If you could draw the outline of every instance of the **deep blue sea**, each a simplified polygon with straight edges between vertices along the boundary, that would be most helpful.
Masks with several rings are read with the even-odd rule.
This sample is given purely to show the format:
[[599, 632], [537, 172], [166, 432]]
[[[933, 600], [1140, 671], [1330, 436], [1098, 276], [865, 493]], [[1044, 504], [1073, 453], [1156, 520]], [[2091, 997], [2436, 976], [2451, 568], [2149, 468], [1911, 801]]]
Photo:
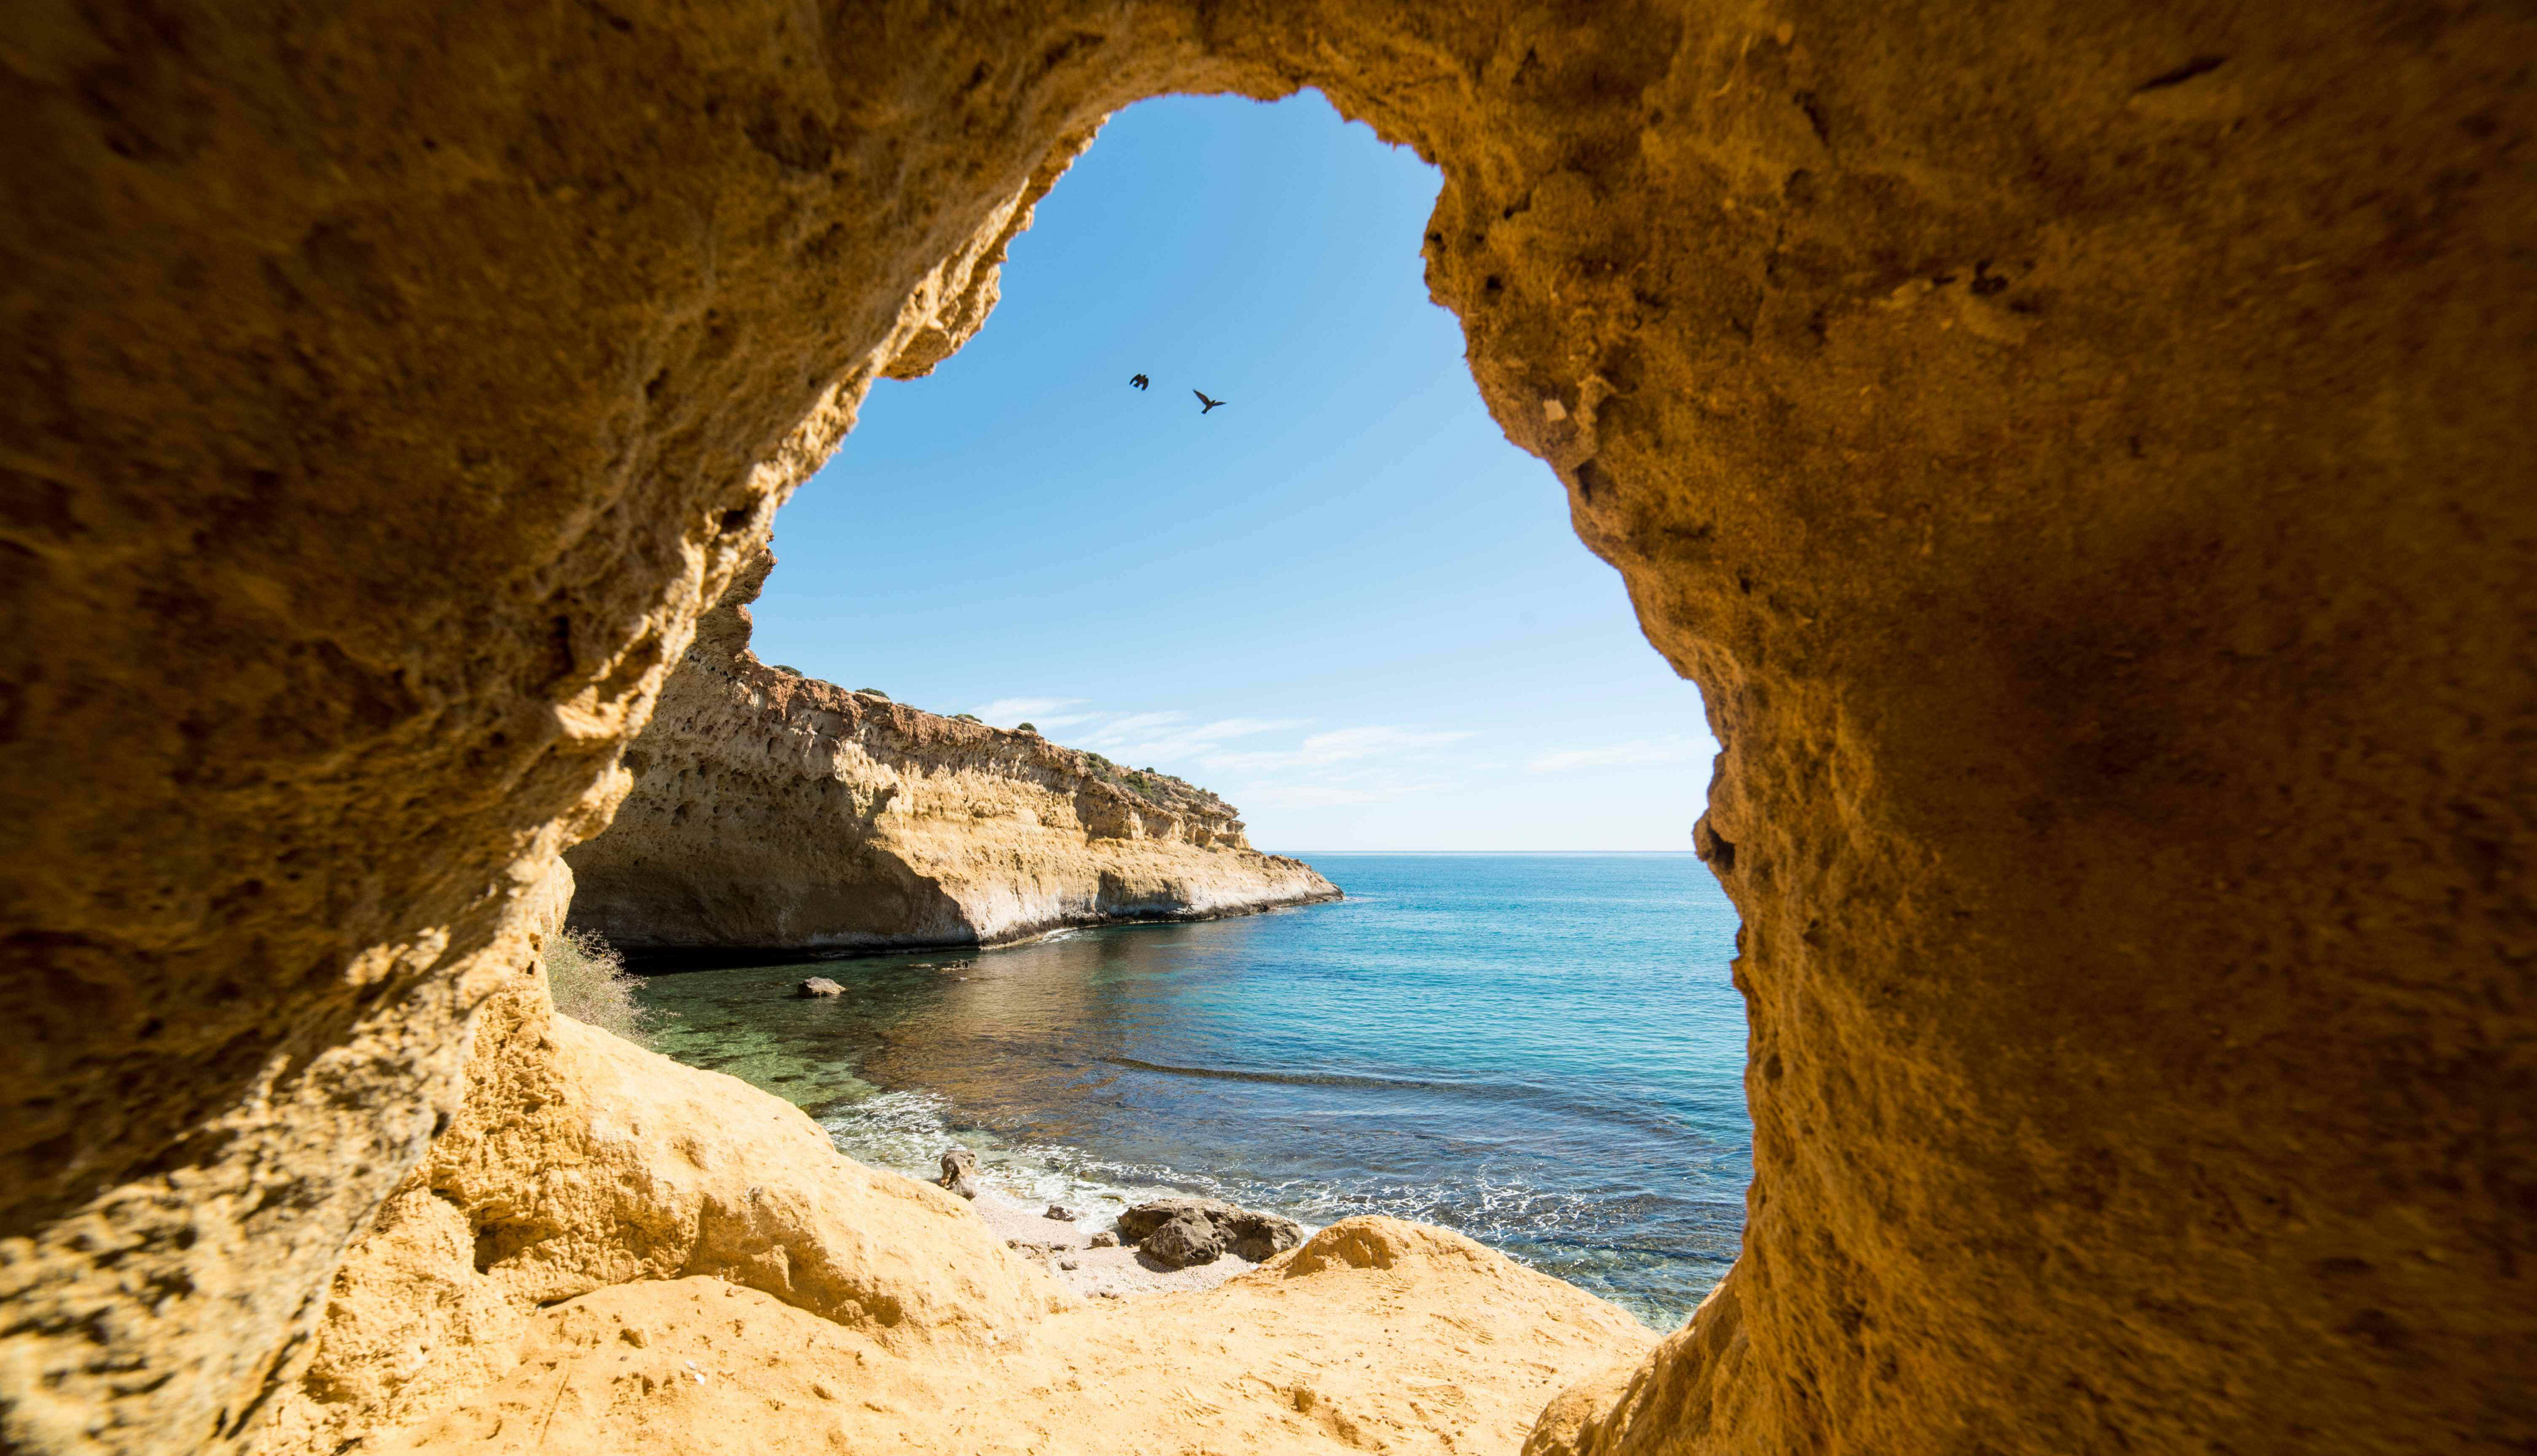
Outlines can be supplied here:
[[[731, 1072], [804, 1106], [854, 1158], [926, 1176], [953, 1140], [978, 1148], [991, 1178], [1022, 1198], [1058, 1200], [1105, 1213], [1159, 1190], [1203, 1191], [1317, 1225], [1370, 1211], [1443, 1224], [1623, 1304], [1659, 1329], [1679, 1324], [1736, 1254], [1750, 1171], [1743, 1007], [1728, 979], [1737, 918], [1706, 868], [1689, 855], [1304, 855], [1348, 894], [1346, 901], [1229, 920], [1080, 930], [1020, 947], [657, 975], [642, 986], [661, 1049], [688, 1063]], [[843, 998], [797, 1000], [791, 987], [812, 973], [843, 982]]]

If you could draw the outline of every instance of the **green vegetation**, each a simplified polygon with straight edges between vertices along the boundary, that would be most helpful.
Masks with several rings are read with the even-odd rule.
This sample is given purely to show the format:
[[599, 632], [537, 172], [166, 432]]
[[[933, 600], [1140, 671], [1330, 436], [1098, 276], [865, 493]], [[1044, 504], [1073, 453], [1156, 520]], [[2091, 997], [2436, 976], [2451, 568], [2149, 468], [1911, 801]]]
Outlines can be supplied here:
[[889, 695], [878, 689], [866, 687], [855, 690], [858, 694], [878, 698], [883, 701], [891, 701]]
[[952, 715], [953, 721], [977, 724], [983, 722], [977, 716], [965, 713]]
[[1032, 723], [1024, 722], [1016, 725], [1015, 731], [1026, 732], [1036, 735], [1040, 732]]
[[602, 1029], [640, 1045], [648, 1045], [649, 1014], [635, 1002], [633, 991], [638, 979], [624, 969], [621, 955], [594, 930], [574, 928], [552, 937], [546, 945], [545, 964], [555, 1010], [586, 1024]]
[[[1185, 781], [1159, 771], [1149, 766], [1141, 770], [1125, 769], [1097, 752], [1079, 749], [1090, 768], [1092, 777], [1152, 801], [1161, 802], [1174, 791], [1203, 798], [1213, 798]], [[1037, 732], [1029, 724], [1017, 727]]]
[[773, 670], [799, 677], [807, 677], [807, 674], [797, 667], [788, 665], [776, 664], [770, 665]]

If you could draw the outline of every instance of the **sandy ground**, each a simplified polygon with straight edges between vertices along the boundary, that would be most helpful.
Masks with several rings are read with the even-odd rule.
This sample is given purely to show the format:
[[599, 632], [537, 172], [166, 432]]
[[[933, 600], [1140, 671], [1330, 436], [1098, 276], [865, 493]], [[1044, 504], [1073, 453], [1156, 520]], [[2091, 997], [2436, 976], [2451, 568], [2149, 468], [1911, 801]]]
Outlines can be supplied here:
[[[1327, 1228], [1299, 1250], [1214, 1288], [1148, 1298], [1087, 1298], [1045, 1314], [1009, 1306], [923, 1330], [833, 1322], [723, 1278], [641, 1280], [599, 1289], [530, 1315], [509, 1367], [359, 1444], [365, 1456], [830, 1456], [843, 1452], [970, 1456], [1514, 1456], [1555, 1395], [1591, 1377], [1624, 1378], [1657, 1339], [1625, 1312], [1445, 1231], [1360, 1217]], [[987, 1231], [958, 1219], [967, 1242], [986, 1243]]]
[[1088, 1214], [1079, 1223], [1044, 1218], [1040, 1206], [1030, 1206], [993, 1191], [983, 1192], [971, 1205], [997, 1235], [1017, 1251], [1042, 1257], [1051, 1274], [1077, 1295], [1102, 1298], [1128, 1298], [1171, 1292], [1211, 1289], [1259, 1265], [1228, 1253], [1211, 1263], [1174, 1270], [1132, 1246], [1091, 1248], [1091, 1236], [1110, 1226]]

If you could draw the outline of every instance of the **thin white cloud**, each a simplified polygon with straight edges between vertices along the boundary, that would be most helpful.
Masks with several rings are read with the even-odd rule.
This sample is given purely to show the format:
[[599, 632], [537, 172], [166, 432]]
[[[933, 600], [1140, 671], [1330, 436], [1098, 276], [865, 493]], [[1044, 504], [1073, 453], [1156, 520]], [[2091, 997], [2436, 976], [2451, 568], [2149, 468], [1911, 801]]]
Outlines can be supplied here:
[[1176, 711], [1109, 715], [1092, 736], [1111, 742], [1126, 742], [1139, 735], [1155, 733], [1174, 728], [1188, 721], [1188, 714]]
[[[1057, 710], [1076, 705], [1084, 700], [1073, 698], [1034, 697], [1009, 697], [997, 699], [971, 710], [979, 718], [989, 723], [1004, 726], [1052, 714]], [[1070, 719], [1049, 721], [1082, 721], [1082, 714]]]
[[1474, 736], [1470, 730], [1417, 730], [1386, 726], [1370, 726], [1326, 731], [1308, 736], [1294, 749], [1236, 752], [1210, 755], [1205, 761], [1208, 769], [1240, 772], [1321, 767], [1371, 758], [1415, 755]]
[[1232, 718], [1197, 723], [1183, 710], [1121, 712], [1087, 708], [1082, 698], [1011, 697], [994, 700], [973, 710], [982, 720], [1008, 727], [1028, 719], [1046, 733], [1068, 728], [1063, 740], [1070, 746], [1090, 750], [1118, 760], [1158, 761], [1169, 758], [1196, 759], [1235, 738], [1304, 727], [1309, 720]]
[[1195, 759], [1211, 764], [1216, 752], [1227, 740], [1303, 727], [1305, 720], [1224, 719], [1193, 724], [1182, 713], [1148, 713], [1124, 716], [1102, 723], [1076, 737], [1076, 744], [1112, 757], [1143, 763]]
[[1459, 771], [1437, 762], [1438, 751], [1476, 736], [1472, 731], [1414, 728], [1388, 725], [1355, 726], [1310, 733], [1286, 748], [1243, 748], [1236, 745], [1268, 735], [1292, 733], [1310, 726], [1307, 719], [1228, 718], [1201, 721], [1180, 710], [1118, 712], [1090, 708], [1082, 698], [1011, 697], [990, 701], [974, 711], [986, 721], [1008, 726], [1027, 719], [1068, 744], [1130, 765], [1151, 765], [1194, 776], [1246, 808], [1315, 808], [1377, 803], [1452, 789]]
[[1236, 800], [1247, 812], [1255, 807], [1268, 808], [1324, 807], [1383, 802], [1451, 787], [1435, 781], [1403, 781], [1379, 777], [1332, 783], [1268, 784], [1244, 789]]
[[1585, 769], [1686, 761], [1696, 757], [1704, 744], [1685, 735], [1658, 738], [1645, 738], [1594, 747], [1560, 750], [1538, 756], [1528, 762], [1527, 769], [1534, 773], [1557, 773]]

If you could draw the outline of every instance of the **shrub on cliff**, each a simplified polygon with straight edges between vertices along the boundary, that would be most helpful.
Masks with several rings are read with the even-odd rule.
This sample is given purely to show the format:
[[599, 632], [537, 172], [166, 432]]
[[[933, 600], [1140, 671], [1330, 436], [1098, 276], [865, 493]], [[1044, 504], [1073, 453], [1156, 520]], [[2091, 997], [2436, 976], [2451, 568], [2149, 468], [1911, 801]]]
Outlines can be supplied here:
[[638, 980], [624, 968], [620, 954], [594, 930], [568, 929], [549, 940], [546, 949], [546, 967], [555, 1010], [576, 1020], [607, 1031], [640, 1045], [648, 1045], [649, 1014], [637, 1004], [632, 993]]
[[965, 713], [952, 715], [954, 721], [976, 724], [983, 722], [977, 716]]

